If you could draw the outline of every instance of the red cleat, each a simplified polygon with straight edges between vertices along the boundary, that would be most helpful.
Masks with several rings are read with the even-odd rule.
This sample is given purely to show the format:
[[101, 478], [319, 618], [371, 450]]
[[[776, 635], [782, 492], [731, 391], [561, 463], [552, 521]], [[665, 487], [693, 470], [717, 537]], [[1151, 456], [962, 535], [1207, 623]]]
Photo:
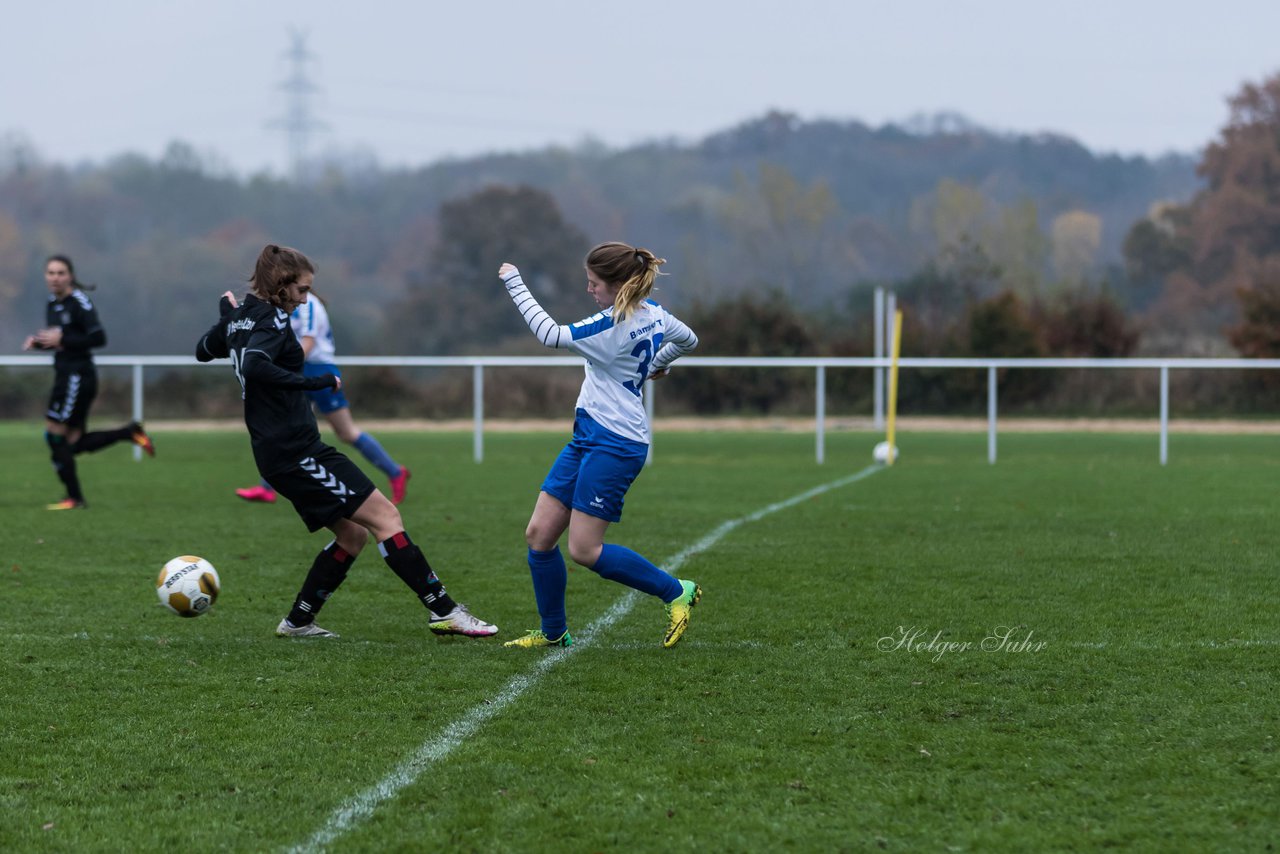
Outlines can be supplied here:
[[130, 438], [133, 443], [141, 448], [149, 457], [155, 457], [155, 445], [140, 423], [136, 422], [131, 422], [129, 428], [131, 433]]
[[410, 470], [402, 465], [400, 473], [396, 476], [390, 479], [392, 494], [391, 500], [394, 505], [398, 505], [404, 500], [406, 493], [407, 483], [411, 476]]
[[256, 485], [252, 487], [236, 489], [235, 492], [237, 496], [247, 501], [251, 502], [274, 503], [277, 496], [276, 492], [260, 485]]

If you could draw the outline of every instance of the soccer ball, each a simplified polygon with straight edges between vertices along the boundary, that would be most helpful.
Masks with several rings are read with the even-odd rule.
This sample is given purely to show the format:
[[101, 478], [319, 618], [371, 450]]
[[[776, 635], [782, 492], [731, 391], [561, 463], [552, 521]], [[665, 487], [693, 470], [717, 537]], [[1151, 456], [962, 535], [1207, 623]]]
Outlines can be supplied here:
[[[873, 457], [875, 461], [884, 464], [890, 462], [891, 452], [891, 447], [887, 441], [878, 443], [873, 450]], [[896, 446], [892, 446], [892, 457], [895, 462], [900, 452]]]
[[195, 617], [207, 612], [213, 605], [220, 591], [220, 580], [216, 570], [208, 561], [198, 556], [184, 555], [172, 559], [165, 564], [156, 581], [156, 591], [161, 603], [169, 610], [182, 617]]

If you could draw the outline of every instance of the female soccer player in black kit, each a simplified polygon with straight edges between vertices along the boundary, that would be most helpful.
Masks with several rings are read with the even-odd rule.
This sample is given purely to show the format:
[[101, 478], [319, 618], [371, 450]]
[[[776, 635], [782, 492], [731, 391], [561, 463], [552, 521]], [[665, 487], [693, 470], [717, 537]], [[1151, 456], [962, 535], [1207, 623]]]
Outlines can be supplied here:
[[97, 375], [90, 348], [106, 346], [106, 335], [95, 309], [84, 290], [93, 288], [77, 282], [71, 260], [63, 255], [53, 255], [45, 261], [45, 278], [50, 295], [46, 310], [46, 327], [24, 339], [23, 350], [54, 350], [55, 382], [47, 409], [45, 438], [51, 452], [53, 466], [66, 491], [65, 499], [47, 506], [51, 510], [79, 509], [87, 506], [78, 478], [75, 455], [99, 450], [121, 441], [132, 441], [153, 457], [155, 453], [154, 445], [139, 423], [133, 422], [112, 430], [85, 433], [89, 410], [97, 393]]
[[346, 456], [322, 442], [306, 391], [341, 387], [341, 379], [333, 374], [303, 376], [304, 352], [291, 327], [289, 314], [306, 300], [314, 282], [315, 267], [303, 253], [288, 247], [269, 245], [261, 252], [250, 280], [252, 290], [239, 305], [231, 291], [224, 294], [220, 304], [221, 318], [199, 341], [195, 355], [200, 362], [229, 357], [241, 386], [245, 418], [258, 471], [274, 490], [290, 500], [310, 532], [328, 527], [336, 538], [317, 555], [288, 615], [279, 623], [276, 634], [291, 637], [337, 637], [314, 623], [316, 614], [340, 584], [372, 533], [388, 566], [408, 585], [430, 611], [429, 628], [433, 633], [483, 637], [497, 634], [498, 628], [479, 619], [450, 597], [423, 554], [406, 533], [398, 510]]

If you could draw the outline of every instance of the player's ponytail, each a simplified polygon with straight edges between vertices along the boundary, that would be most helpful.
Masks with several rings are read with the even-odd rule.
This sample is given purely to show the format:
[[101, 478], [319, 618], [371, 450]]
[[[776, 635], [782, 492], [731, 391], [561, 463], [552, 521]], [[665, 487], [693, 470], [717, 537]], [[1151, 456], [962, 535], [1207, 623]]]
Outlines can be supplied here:
[[597, 246], [588, 253], [585, 264], [587, 268], [606, 283], [620, 284], [615, 299], [613, 317], [616, 324], [626, 320], [652, 292], [657, 275], [661, 275], [660, 266], [667, 261], [657, 257], [649, 250], [619, 242], [607, 242]]
[[315, 274], [316, 268], [307, 256], [298, 250], [274, 244], [268, 244], [259, 255], [253, 273], [248, 280], [255, 294], [260, 298], [278, 307], [283, 307], [283, 292], [306, 273]]

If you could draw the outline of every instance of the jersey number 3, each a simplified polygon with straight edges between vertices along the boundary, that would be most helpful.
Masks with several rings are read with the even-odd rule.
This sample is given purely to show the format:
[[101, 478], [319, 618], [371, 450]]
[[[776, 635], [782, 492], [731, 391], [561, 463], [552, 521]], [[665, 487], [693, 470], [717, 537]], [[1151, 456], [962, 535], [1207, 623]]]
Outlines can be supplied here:
[[631, 355], [639, 358], [638, 375], [636, 380], [628, 380], [622, 384], [635, 396], [640, 396], [642, 387], [648, 376], [649, 368], [656, 350], [661, 347], [662, 337], [660, 333], [654, 335], [653, 339], [642, 338], [633, 349]]

